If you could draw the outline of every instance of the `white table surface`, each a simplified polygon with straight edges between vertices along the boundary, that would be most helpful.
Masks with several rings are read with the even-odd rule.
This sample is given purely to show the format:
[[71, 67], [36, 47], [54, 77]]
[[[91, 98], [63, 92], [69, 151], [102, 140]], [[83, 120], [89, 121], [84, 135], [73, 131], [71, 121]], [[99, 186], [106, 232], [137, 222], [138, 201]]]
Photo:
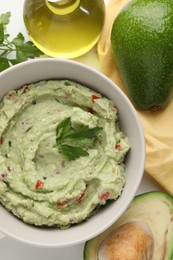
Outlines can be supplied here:
[[[0, 233], [0, 260], [83, 260], [83, 249], [84, 243], [80, 244], [76, 246], [65, 248], [60, 249], [52, 248], [54, 249], [32, 247], [32, 246], [22, 243], [4, 235], [4, 234]], [[12, 37], [17, 35], [18, 32], [22, 32], [26, 39], [29, 39], [23, 22], [22, 13], [24, 0], [0, 0], [0, 13], [5, 13], [3, 12], [11, 11], [12, 17], [11, 15], [10, 23], [7, 28]], [[137, 194], [143, 193], [148, 191], [161, 190], [161, 188], [151, 177], [146, 174], [144, 174], [141, 184], [137, 192]], [[76, 59], [74, 59], [78, 61], [86, 64], [99, 70], [99, 62], [96, 55], [96, 50], [93, 48], [90, 52], [83, 56]], [[92, 59], [93, 55], [95, 55], [97, 59]], [[107, 4], [108, 1], [109, 0], [105, 0]]]

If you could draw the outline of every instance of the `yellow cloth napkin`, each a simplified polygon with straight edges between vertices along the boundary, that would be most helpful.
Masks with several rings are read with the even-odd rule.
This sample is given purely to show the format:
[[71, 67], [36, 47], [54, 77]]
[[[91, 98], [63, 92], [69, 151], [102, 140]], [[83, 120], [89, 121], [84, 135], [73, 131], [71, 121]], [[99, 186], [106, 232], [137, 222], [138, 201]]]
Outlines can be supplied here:
[[[145, 171], [149, 174], [168, 192], [173, 195], [173, 99], [164, 110], [150, 112], [144, 111], [137, 111], [140, 120], [143, 127], [146, 143], [146, 156]], [[101, 66], [101, 71], [112, 80], [127, 94], [121, 80], [120, 75], [117, 68], [112, 56], [110, 38], [111, 31], [113, 22], [116, 16], [122, 7], [130, 1], [128, 0], [109, 0], [107, 7], [105, 23], [101, 37], [98, 43], [97, 48]]]

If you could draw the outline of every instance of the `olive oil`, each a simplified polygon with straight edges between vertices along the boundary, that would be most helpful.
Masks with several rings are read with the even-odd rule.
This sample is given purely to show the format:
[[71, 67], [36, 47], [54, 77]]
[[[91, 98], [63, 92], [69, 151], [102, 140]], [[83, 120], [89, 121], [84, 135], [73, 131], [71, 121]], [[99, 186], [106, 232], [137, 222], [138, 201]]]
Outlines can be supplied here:
[[105, 10], [104, 0], [61, 0], [57, 1], [45, 0], [25, 0], [23, 14], [24, 22], [30, 37], [34, 44], [44, 53], [49, 56], [63, 58], [74, 58], [82, 55], [91, 49], [97, 42], [100, 36], [103, 25], [104, 24]]

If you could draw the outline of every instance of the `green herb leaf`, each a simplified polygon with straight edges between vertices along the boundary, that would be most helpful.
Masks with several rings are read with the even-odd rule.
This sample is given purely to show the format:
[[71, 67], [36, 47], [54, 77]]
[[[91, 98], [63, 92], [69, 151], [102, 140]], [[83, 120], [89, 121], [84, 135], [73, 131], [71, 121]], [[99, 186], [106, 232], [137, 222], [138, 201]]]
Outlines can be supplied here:
[[9, 24], [11, 15], [11, 12], [7, 12], [0, 15], [0, 24], [1, 22], [4, 26]]
[[71, 129], [71, 124], [70, 117], [67, 118], [60, 122], [61, 123], [57, 126], [56, 133], [56, 140], [57, 142], [62, 139], [65, 134]]
[[59, 152], [65, 157], [69, 160], [74, 160], [80, 157], [88, 156], [89, 155], [87, 151], [79, 147], [75, 147], [68, 145], [60, 145], [59, 148]]
[[82, 127], [76, 130], [72, 133], [68, 135], [65, 136], [64, 139], [78, 139], [89, 138], [93, 138], [97, 137], [98, 133], [103, 129], [100, 127], [89, 128], [88, 126], [83, 126], [85, 127]]
[[18, 62], [18, 60], [16, 59], [9, 59], [9, 62], [13, 65], [17, 64]]
[[98, 127], [90, 128], [87, 126], [80, 127], [76, 129], [73, 129], [71, 123], [70, 117], [69, 117], [60, 122], [61, 123], [57, 126], [56, 133], [56, 145], [59, 149], [59, 152], [64, 155], [67, 159], [72, 160], [74, 160], [80, 157], [87, 156], [88, 154], [87, 149], [89, 149], [93, 144], [95, 140], [98, 136], [102, 129], [102, 127]]
[[10, 34], [6, 33], [4, 35], [4, 40], [8, 39], [10, 36]]
[[66, 138], [68, 139], [63, 139], [61, 140], [61, 144], [67, 144], [67, 145], [69, 144], [76, 147], [80, 147], [84, 149], [88, 149], [93, 146], [93, 145], [95, 138], [90, 138], [92, 139], [88, 138], [78, 139], [77, 138], [73, 139], [70, 139]]
[[22, 33], [18, 33], [17, 37], [12, 40], [12, 42], [16, 47], [19, 46], [21, 47], [23, 45], [24, 41], [24, 37]]
[[8, 68], [9, 66], [10, 68], [10, 65], [8, 59], [4, 57], [0, 57], [0, 72]]
[[[0, 67], [0, 71], [2, 71], [11, 66], [21, 62], [29, 59], [33, 59], [36, 57], [38, 57], [43, 54], [31, 41], [26, 41], [25, 43], [25, 39], [22, 33], [18, 33], [16, 37], [12, 40], [8, 39], [10, 38], [10, 34], [6, 33], [6, 25], [8, 25], [10, 21], [11, 12], [6, 12], [8, 13], [1, 14], [0, 17], [0, 63], [1, 61]], [[9, 57], [12, 53], [13, 57]]]
[[12, 42], [16, 48], [16, 57], [19, 63], [20, 62], [27, 60], [29, 58], [34, 59], [32, 58], [38, 57], [43, 53], [39, 50], [37, 48], [31, 41], [23, 42], [25, 41], [24, 37], [22, 33], [19, 33], [16, 38], [13, 39]]
[[4, 30], [3, 23], [0, 23], [0, 44], [2, 44], [4, 40]]

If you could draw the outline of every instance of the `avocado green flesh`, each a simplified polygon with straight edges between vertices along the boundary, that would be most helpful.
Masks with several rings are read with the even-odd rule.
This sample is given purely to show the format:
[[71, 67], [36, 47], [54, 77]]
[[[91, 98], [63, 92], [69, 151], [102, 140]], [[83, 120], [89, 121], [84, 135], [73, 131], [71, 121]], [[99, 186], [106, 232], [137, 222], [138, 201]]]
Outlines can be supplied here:
[[119, 14], [114, 21], [111, 34], [111, 44], [114, 58], [120, 72], [122, 79], [132, 101], [137, 108], [142, 110], [155, 109], [165, 107], [171, 98], [173, 93], [173, 14], [173, 0], [132, 0]]
[[148, 224], [153, 234], [154, 242], [154, 252], [152, 260], [172, 260], [173, 256], [173, 197], [163, 192], [155, 191], [142, 194], [135, 197], [131, 204], [125, 212], [118, 221], [114, 223], [111, 227], [101, 234], [94, 238], [86, 242], [84, 249], [84, 260], [98, 260], [98, 252], [101, 245], [107, 236], [115, 230], [120, 226], [126, 223], [134, 221], [140, 221], [144, 222]]

